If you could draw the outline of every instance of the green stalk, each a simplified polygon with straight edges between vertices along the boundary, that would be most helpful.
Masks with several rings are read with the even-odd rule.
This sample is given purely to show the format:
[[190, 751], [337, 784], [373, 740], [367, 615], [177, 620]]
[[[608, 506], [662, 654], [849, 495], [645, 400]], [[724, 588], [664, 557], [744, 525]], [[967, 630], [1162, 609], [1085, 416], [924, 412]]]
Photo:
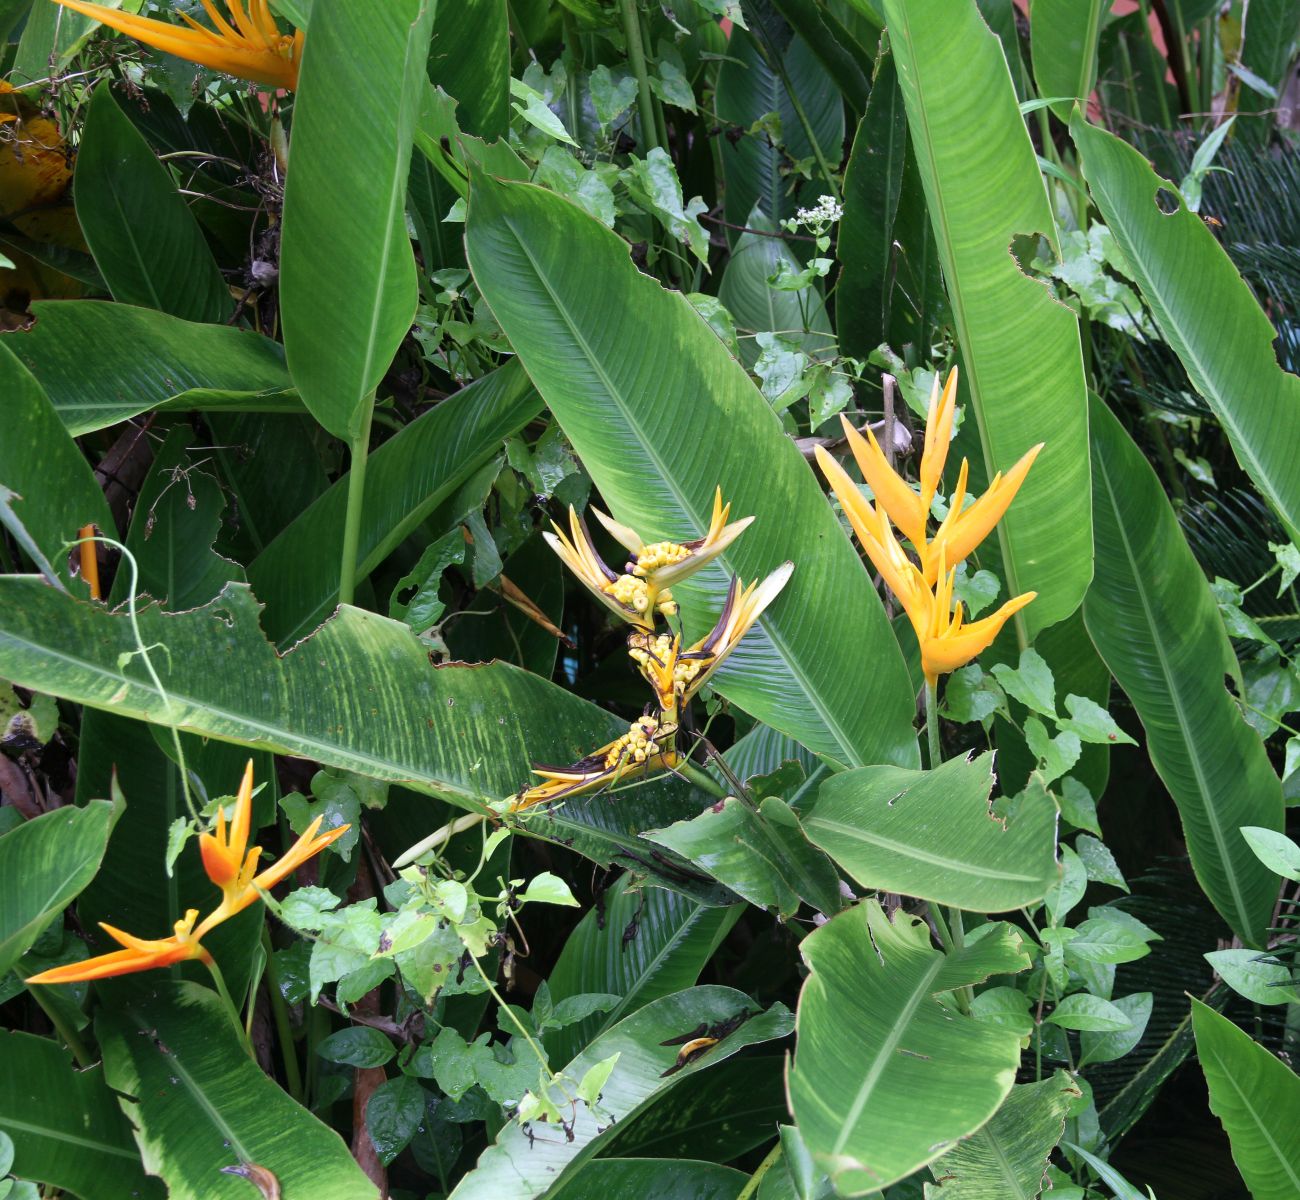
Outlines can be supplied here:
[[291, 1097], [300, 1104], [303, 1100], [303, 1086], [288, 1008], [281, 989], [280, 973], [274, 959], [269, 929], [263, 921], [261, 942], [266, 958], [266, 980], [272, 1013], [280, 1045], [287, 1089]]
[[[927, 676], [925, 688], [926, 726], [930, 770], [936, 769], [942, 762], [937, 695], [937, 680], [932, 681]], [[964, 928], [961, 910], [947, 907], [946, 916], [941, 906], [931, 903], [929, 909], [947, 951], [959, 951], [964, 945]], [[968, 985], [955, 990], [958, 1006], [963, 1013], [969, 1013], [974, 990]]]
[[749, 1200], [755, 1194], [765, 1175], [781, 1158], [783, 1150], [782, 1143], [779, 1138], [737, 1196], [737, 1200]]
[[619, 0], [621, 14], [629, 61], [638, 84], [638, 106], [643, 138], [649, 150], [660, 146], [656, 118], [644, 51], [637, 0]]
[[63, 1018], [57, 1007], [44, 998], [41, 990], [44, 985], [39, 984], [28, 989], [29, 993], [45, 1014], [60, 1037], [71, 1052], [81, 1068], [87, 1068], [93, 1065], [94, 1060], [77, 1033]]
[[934, 770], [942, 760], [940, 741], [939, 720], [937, 709], [937, 680], [932, 681], [927, 677], [925, 685], [925, 714], [929, 763], [929, 769]]
[[720, 800], [728, 798], [728, 792], [709, 774], [688, 760], [684, 759], [678, 763], [674, 769], [698, 788]]
[[375, 398], [373, 393], [365, 399], [363, 418], [359, 432], [350, 442], [351, 459], [348, 482], [345, 522], [339, 580], [338, 598], [340, 604], [352, 604], [354, 600], [359, 536], [363, 509], [367, 461]]
[[251, 1044], [239, 1015], [239, 1011], [229, 991], [220, 968], [215, 959], [208, 957], [205, 962], [218, 993], [242, 1045], [251, 1058], [255, 1057]]

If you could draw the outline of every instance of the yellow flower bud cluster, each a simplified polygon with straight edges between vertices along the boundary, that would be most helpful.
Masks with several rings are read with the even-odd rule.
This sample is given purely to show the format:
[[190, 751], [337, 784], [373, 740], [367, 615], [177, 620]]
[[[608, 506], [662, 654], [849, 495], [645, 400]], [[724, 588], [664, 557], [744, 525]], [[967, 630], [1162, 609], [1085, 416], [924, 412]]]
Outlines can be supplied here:
[[654, 717], [646, 716], [631, 724], [627, 732], [612, 744], [604, 760], [604, 765], [607, 770], [612, 769], [622, 764], [642, 764], [659, 752], [660, 748], [656, 740], [656, 735], [660, 732], [658, 722]]
[[690, 557], [692, 550], [686, 546], [668, 541], [663, 541], [643, 547], [634, 562], [630, 565], [634, 575], [644, 578], [654, 571], [664, 567], [676, 565]]

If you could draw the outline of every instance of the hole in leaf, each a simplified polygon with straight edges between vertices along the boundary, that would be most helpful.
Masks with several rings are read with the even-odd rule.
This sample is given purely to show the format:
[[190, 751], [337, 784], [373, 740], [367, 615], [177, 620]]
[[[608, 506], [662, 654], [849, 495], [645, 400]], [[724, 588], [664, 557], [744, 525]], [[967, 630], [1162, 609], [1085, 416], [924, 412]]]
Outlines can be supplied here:
[[1180, 198], [1168, 188], [1161, 187], [1157, 190], [1155, 198], [1157, 208], [1165, 215], [1171, 215], [1179, 210], [1181, 203]]

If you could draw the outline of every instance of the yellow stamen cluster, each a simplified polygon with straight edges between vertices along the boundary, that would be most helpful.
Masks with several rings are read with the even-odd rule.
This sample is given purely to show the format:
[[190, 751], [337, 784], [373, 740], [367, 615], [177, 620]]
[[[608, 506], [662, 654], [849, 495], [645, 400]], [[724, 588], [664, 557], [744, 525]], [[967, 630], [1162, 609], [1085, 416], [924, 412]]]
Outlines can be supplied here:
[[[993, 616], [964, 624], [962, 603], [953, 604], [956, 567], [989, 534], [1006, 511], [1042, 446], [1032, 447], [1005, 475], [998, 473], [983, 496], [964, 509], [969, 463], [963, 462], [949, 512], [932, 539], [927, 537], [927, 518], [940, 481], [950, 441], [955, 407], [957, 368], [952, 369], [940, 394], [937, 379], [931, 398], [920, 471], [920, 496], [890, 465], [868, 429], [866, 440], [845, 420], [846, 437], [864, 477], [875, 495], [876, 505], [866, 500], [840, 464], [821, 446], [816, 451], [818, 462], [866, 553], [907, 614], [920, 643], [923, 670], [929, 683], [969, 662], [991, 644], [1007, 620], [1036, 597], [1030, 591], [1008, 600]], [[896, 524], [915, 549], [921, 565], [910, 562], [892, 530]]]
[[633, 575], [644, 578], [661, 568], [677, 565], [689, 558], [692, 552], [687, 546], [667, 541], [662, 541], [645, 547], [641, 550], [632, 566]]
[[659, 731], [659, 723], [655, 718], [647, 716], [629, 726], [628, 731], [620, 737], [612, 744], [605, 757], [604, 762], [606, 769], [612, 769], [625, 762], [642, 763], [660, 751], [659, 743], [655, 739]]

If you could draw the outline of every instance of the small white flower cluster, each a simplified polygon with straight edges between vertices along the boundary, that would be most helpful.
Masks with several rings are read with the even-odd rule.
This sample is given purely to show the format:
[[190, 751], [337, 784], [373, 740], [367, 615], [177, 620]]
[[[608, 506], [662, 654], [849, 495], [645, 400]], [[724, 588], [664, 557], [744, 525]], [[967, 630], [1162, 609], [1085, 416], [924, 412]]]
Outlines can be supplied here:
[[797, 223], [810, 226], [815, 225], [827, 226], [838, 221], [843, 215], [843, 206], [831, 196], [822, 194], [816, 206], [805, 208], [801, 208], [797, 210], [795, 219]]

